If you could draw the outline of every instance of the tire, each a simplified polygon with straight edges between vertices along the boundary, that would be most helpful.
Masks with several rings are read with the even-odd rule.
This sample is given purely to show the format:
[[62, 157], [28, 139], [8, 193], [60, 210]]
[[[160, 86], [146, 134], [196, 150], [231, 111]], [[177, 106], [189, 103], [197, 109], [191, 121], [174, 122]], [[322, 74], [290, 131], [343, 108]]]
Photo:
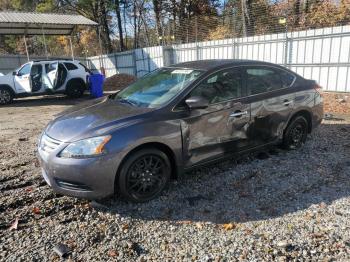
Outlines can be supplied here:
[[66, 91], [65, 91], [67, 96], [71, 98], [78, 98], [82, 97], [83, 94], [85, 90], [85, 84], [82, 80], [78, 79], [73, 79], [68, 82], [66, 87]]
[[2, 87], [4, 86], [0, 87], [0, 105], [3, 105], [11, 103], [13, 101], [14, 95], [11, 89], [7, 87]]
[[148, 148], [150, 149], [143, 149], [134, 153], [125, 161], [120, 170], [117, 181], [117, 187], [118, 191], [126, 200], [137, 203], [146, 202], [157, 197], [162, 192], [169, 182], [171, 174], [171, 165], [169, 159], [165, 153], [157, 149]]
[[287, 127], [284, 133], [282, 145], [284, 149], [290, 150], [294, 150], [300, 148], [305, 142], [307, 137], [308, 131], [308, 122], [305, 117], [301, 116], [295, 116], [297, 117], [293, 118]]

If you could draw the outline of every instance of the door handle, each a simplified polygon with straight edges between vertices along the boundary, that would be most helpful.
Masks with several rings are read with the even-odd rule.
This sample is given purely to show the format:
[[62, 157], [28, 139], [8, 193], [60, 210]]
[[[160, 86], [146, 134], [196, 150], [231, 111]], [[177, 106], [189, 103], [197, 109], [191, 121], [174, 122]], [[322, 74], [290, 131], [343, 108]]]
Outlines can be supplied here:
[[238, 110], [230, 114], [230, 117], [240, 117], [244, 115], [247, 115], [248, 113], [248, 111], [242, 111]]
[[288, 106], [293, 103], [293, 101], [285, 100], [283, 101], [283, 105]]

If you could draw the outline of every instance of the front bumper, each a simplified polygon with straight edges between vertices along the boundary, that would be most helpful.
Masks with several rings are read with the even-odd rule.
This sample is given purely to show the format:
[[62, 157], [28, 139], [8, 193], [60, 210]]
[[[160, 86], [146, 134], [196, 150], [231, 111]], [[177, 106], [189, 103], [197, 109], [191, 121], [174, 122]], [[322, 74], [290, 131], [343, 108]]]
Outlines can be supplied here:
[[55, 192], [74, 197], [92, 199], [100, 199], [114, 194], [114, 185], [119, 161], [116, 161], [116, 156], [110, 155], [105, 155], [97, 157], [81, 159], [65, 158], [57, 157], [57, 154], [68, 144], [62, 144], [52, 152], [48, 153], [40, 147], [38, 149], [38, 157], [42, 170], [42, 174], [45, 180], [52, 188]]

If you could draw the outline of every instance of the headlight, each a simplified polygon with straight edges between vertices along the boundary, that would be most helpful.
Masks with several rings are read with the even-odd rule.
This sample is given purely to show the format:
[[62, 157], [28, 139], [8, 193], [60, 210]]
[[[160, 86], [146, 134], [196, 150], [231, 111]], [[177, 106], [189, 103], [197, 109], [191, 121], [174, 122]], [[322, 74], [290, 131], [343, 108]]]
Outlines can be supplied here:
[[59, 157], [70, 158], [81, 158], [94, 156], [99, 155], [105, 152], [104, 147], [106, 144], [111, 138], [111, 136], [101, 136], [99, 137], [95, 137], [82, 140], [69, 144], [59, 155]]

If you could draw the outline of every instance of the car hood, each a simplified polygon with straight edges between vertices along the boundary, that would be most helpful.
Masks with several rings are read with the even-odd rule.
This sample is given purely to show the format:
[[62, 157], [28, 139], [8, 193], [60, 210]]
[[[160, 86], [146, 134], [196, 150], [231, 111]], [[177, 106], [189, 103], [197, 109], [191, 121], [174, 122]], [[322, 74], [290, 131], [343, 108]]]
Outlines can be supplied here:
[[71, 108], [61, 113], [57, 118], [50, 122], [45, 131], [48, 136], [61, 141], [68, 142], [79, 140], [89, 137], [107, 134], [113, 130], [141, 120], [143, 115], [155, 109], [137, 107], [127, 104], [121, 103], [115, 100], [106, 98], [101, 98], [96, 100], [85, 102]]

